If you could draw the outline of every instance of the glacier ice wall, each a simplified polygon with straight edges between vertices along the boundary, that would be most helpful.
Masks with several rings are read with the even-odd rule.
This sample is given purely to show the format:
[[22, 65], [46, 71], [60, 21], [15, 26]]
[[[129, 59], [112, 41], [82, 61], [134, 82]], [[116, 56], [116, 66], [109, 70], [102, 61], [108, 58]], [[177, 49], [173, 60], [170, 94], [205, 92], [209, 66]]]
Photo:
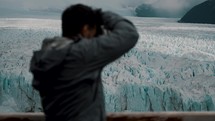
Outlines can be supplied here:
[[[120, 59], [104, 68], [102, 75], [105, 92], [106, 109], [108, 112], [129, 111], [215, 111], [215, 55], [215, 34], [215, 25], [182, 24], [176, 23], [176, 19], [163, 19], [141, 18], [129, 18], [134, 22], [138, 29], [141, 36], [139, 41], [135, 48], [134, 48]], [[31, 82], [32, 76], [28, 71], [30, 59], [33, 51], [39, 48], [42, 40], [46, 37], [51, 37], [60, 35], [60, 22], [53, 20], [19, 19], [5, 19], [0, 21], [0, 107], [0, 112], [28, 112], [41, 111], [40, 99], [37, 92], [31, 88]]]
[[[29, 72], [29, 65], [33, 50], [37, 50], [40, 46], [42, 39], [47, 36], [48, 37], [59, 35], [59, 29], [49, 28], [53, 26], [53, 21], [51, 25], [46, 21], [40, 21], [41, 24], [31, 24], [34, 23], [30, 18], [29, 21], [25, 21], [23, 24], [18, 22], [23, 21], [18, 19], [16, 23], [7, 19], [5, 24], [3, 19], [0, 23], [1, 28], [0, 29], [0, 87], [0, 112], [26, 112], [41, 111], [40, 97], [38, 96], [38, 92], [35, 91], [31, 86], [32, 75]], [[44, 29], [37, 29], [43, 27], [45, 23], [48, 27]], [[27, 27], [30, 25], [31, 25], [33, 29]]]

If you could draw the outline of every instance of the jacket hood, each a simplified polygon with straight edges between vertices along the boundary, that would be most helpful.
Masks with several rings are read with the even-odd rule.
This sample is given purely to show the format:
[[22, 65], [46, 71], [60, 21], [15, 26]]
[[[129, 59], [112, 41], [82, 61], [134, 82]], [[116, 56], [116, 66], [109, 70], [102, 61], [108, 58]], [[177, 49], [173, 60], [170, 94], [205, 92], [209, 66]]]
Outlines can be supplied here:
[[41, 49], [37, 51], [34, 51], [33, 56], [30, 63], [30, 70], [33, 74], [34, 78], [33, 83], [34, 87], [36, 83], [37, 86], [39, 82], [39, 81], [44, 80], [42, 81], [46, 80], [55, 79], [55, 77], [57, 74], [61, 64], [65, 58], [69, 50], [70, 45], [74, 42], [73, 41], [65, 38], [59, 37], [53, 37], [55, 38], [50, 38], [46, 39], [43, 41]]

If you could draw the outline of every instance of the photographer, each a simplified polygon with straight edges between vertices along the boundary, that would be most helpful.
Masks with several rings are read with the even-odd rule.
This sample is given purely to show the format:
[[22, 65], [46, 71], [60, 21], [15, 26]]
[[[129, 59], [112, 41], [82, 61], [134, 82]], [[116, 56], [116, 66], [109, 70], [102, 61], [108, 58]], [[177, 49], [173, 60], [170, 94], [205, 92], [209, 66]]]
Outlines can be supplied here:
[[62, 13], [62, 37], [57, 37], [45, 39], [43, 42], [41, 50], [35, 51], [31, 61], [30, 70], [33, 75], [33, 87], [40, 92], [43, 109], [46, 116], [46, 121], [105, 121], [106, 117], [104, 99], [101, 75], [102, 69], [108, 64], [116, 60], [135, 46], [139, 36], [135, 27], [130, 21], [112, 12], [103, 12], [100, 10], [94, 10], [87, 6], [80, 4], [70, 6]]

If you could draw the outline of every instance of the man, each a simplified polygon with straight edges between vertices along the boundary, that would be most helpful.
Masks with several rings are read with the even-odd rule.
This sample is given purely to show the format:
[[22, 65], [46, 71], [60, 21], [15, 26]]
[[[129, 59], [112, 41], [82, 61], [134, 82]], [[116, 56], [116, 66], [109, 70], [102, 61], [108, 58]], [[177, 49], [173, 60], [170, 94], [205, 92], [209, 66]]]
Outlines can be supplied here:
[[[135, 27], [130, 21], [112, 12], [103, 12], [100, 10], [94, 10], [87, 6], [80, 4], [70, 6], [64, 11], [62, 17], [62, 37], [57, 37], [44, 40], [40, 51], [35, 51], [31, 61], [30, 70], [32, 72], [34, 77], [33, 82], [33, 87], [39, 91], [41, 97], [43, 109], [46, 116], [46, 121], [105, 121], [106, 119], [104, 99], [101, 77], [102, 69], [107, 65], [120, 57], [134, 47], [137, 41], [139, 36]], [[102, 34], [102, 25], [107, 32]]]

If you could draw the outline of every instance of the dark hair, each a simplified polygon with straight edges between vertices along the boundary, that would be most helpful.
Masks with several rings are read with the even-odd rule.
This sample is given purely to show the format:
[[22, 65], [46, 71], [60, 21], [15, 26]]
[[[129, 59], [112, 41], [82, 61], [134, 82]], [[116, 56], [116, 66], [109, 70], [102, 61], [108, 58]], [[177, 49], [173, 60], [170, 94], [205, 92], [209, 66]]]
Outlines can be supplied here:
[[95, 27], [101, 26], [98, 24], [101, 24], [101, 18], [99, 14], [102, 11], [100, 10], [94, 10], [90, 7], [82, 4], [75, 4], [77, 5], [72, 5], [66, 9], [64, 11], [62, 15], [62, 36], [65, 37], [77, 36], [81, 31], [84, 25], [88, 25], [90, 27]]

